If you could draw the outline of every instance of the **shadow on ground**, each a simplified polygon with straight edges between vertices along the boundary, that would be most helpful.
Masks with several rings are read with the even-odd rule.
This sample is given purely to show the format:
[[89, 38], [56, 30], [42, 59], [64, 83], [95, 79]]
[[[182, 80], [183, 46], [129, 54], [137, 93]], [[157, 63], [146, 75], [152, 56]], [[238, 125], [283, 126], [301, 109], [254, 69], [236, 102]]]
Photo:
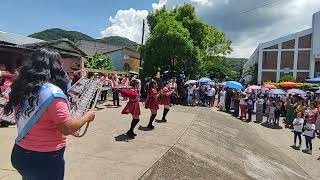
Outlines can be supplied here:
[[275, 124], [272, 124], [265, 122], [260, 124], [262, 125], [261, 126], [272, 129], [282, 129], [284, 128], [280, 126]]
[[121, 134], [115, 137], [115, 141], [123, 141], [128, 142], [130, 140], [135, 139], [128, 136], [125, 134]]

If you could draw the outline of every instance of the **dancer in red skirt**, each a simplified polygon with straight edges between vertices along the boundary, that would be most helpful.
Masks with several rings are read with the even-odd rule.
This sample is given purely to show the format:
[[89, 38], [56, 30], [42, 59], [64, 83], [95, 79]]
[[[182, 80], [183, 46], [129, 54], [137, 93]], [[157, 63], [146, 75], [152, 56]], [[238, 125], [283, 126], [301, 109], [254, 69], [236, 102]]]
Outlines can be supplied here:
[[147, 128], [152, 129], [154, 129], [154, 126], [152, 124], [157, 114], [157, 110], [159, 109], [158, 100], [159, 92], [158, 94], [157, 89], [156, 91], [157, 85], [155, 81], [151, 81], [149, 84], [148, 88], [148, 92], [147, 99], [145, 104], [145, 108], [148, 109], [150, 109], [151, 113], [151, 115], [149, 123], [147, 127]]
[[161, 92], [161, 102], [160, 100], [161, 105], [164, 105], [163, 115], [162, 120], [163, 122], [167, 122], [166, 117], [166, 116], [170, 109], [171, 99], [170, 100], [171, 94], [176, 90], [174, 89], [170, 89], [170, 84], [167, 82], [165, 82], [164, 85], [164, 87]]
[[120, 90], [116, 90], [121, 94], [126, 96], [129, 97], [129, 101], [128, 102], [122, 111], [122, 114], [131, 114], [133, 119], [132, 120], [130, 129], [127, 131], [126, 135], [131, 138], [133, 138], [137, 135], [134, 133], [134, 129], [135, 127], [138, 123], [140, 119], [139, 118], [141, 112], [140, 111], [139, 98], [139, 94], [136, 89], [122, 89]]

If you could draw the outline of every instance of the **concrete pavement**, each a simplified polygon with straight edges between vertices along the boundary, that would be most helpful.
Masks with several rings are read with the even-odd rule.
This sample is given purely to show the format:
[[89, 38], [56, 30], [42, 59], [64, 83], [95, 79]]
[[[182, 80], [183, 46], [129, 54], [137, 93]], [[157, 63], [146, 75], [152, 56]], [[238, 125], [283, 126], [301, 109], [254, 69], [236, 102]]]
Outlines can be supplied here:
[[[291, 156], [280, 149], [288, 146], [282, 142], [270, 144], [268, 140], [261, 138], [264, 132], [258, 132], [254, 124], [250, 125], [238, 121], [224, 113], [213, 111], [207, 108], [174, 106], [168, 115], [168, 123], [153, 123], [157, 127], [152, 131], [144, 131], [136, 129], [137, 137], [133, 140], [126, 140], [122, 135], [129, 127], [131, 120], [130, 116], [120, 114], [121, 108], [112, 108], [102, 105], [98, 106], [102, 109], [97, 112], [97, 119], [90, 125], [88, 133], [82, 138], [70, 137], [65, 155], [66, 163], [66, 180], [78, 180], [137, 179], [255, 179], [309, 179], [317, 176], [320, 172], [306, 172]], [[20, 179], [19, 175], [12, 168], [10, 162], [10, 154], [15, 135], [15, 128], [1, 128], [0, 133], [0, 145], [1, 149], [0, 164], [0, 180], [7, 180]], [[141, 107], [142, 113], [140, 125], [146, 126], [149, 118], [149, 111]], [[157, 119], [161, 118], [162, 110], [160, 110]], [[270, 130], [265, 128], [266, 134]], [[314, 158], [313, 163], [318, 163]]]

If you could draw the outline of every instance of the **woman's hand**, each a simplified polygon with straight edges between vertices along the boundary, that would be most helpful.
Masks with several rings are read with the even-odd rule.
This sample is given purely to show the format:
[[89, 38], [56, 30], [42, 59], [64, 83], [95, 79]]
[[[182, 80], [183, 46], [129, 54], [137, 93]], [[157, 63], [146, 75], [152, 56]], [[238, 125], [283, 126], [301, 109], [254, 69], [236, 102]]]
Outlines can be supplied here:
[[95, 111], [89, 111], [85, 113], [84, 116], [87, 120], [87, 122], [92, 122], [95, 118]]
[[95, 118], [95, 113], [94, 111], [90, 111], [86, 113], [83, 116], [78, 119], [71, 119], [67, 121], [66, 122], [59, 125], [58, 128], [62, 134], [67, 135], [73, 134], [73, 133], [78, 131], [83, 125], [89, 122], [92, 122]]

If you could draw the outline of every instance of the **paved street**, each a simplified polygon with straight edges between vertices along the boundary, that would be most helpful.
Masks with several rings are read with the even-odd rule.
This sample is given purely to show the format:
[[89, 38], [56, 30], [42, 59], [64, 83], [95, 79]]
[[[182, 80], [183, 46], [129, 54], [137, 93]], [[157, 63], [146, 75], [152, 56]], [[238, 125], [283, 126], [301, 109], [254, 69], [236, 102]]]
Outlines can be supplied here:
[[[292, 136], [290, 130], [284, 129], [270, 129], [254, 123], [247, 124], [233, 118], [227, 114], [206, 108], [174, 106], [168, 115], [168, 123], [154, 123], [156, 127], [153, 131], [136, 130], [138, 136], [133, 140], [125, 140], [121, 134], [127, 130], [131, 121], [130, 116], [120, 115], [121, 108], [112, 108], [108, 107], [97, 112], [97, 119], [90, 127], [86, 136], [81, 139], [70, 137], [66, 154], [66, 180], [78, 180], [137, 179], [257, 179], [320, 179], [320, 172], [318, 168], [320, 164], [316, 159], [320, 154], [318, 148], [320, 147], [319, 140], [315, 143], [315, 150], [313, 156], [296, 151], [289, 147], [292, 143]], [[6, 180], [21, 179], [10, 165], [10, 155], [15, 133], [15, 128], [1, 128], [0, 133], [0, 145], [1, 149], [0, 164], [0, 180]], [[149, 112], [142, 108], [141, 125], [145, 127], [149, 118]], [[161, 118], [162, 111], [161, 109], [157, 118]], [[100, 108], [107, 107], [103, 105], [99, 105]]]

